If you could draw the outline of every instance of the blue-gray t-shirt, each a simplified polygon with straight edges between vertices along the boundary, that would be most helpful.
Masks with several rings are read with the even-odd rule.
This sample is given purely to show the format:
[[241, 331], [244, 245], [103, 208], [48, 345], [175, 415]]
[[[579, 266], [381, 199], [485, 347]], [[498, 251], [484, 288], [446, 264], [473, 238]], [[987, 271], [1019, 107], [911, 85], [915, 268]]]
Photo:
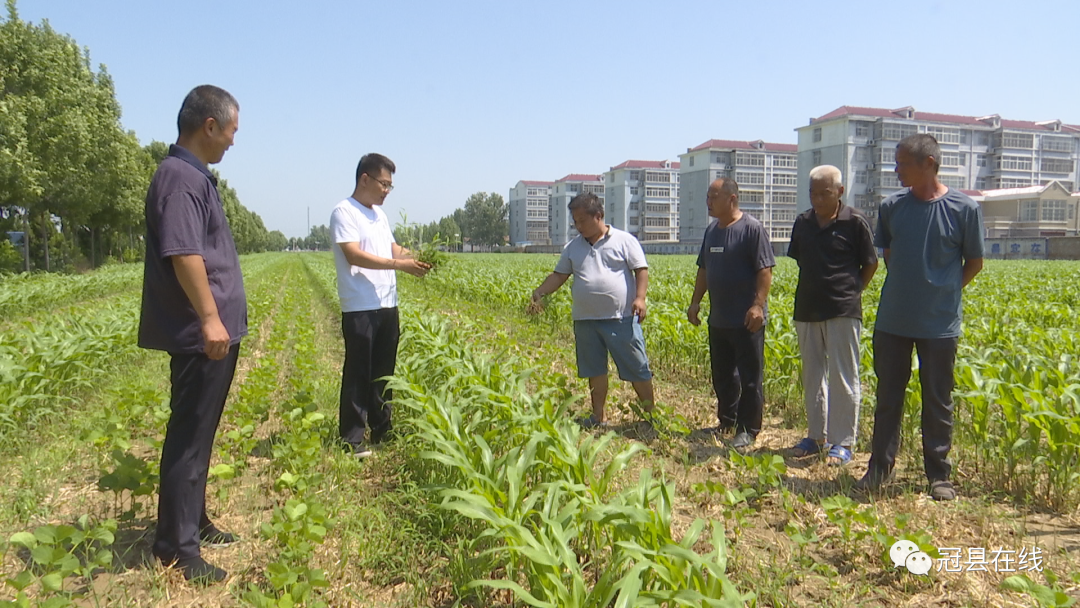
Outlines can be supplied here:
[[[744, 327], [746, 314], [755, 299], [758, 271], [775, 266], [775, 260], [768, 237], [761, 223], [754, 217], [744, 212], [739, 220], [721, 229], [716, 222], [707, 227], [697, 261], [698, 266], [705, 269], [710, 303], [709, 326], [721, 328]], [[767, 301], [763, 311], [767, 318]]]
[[237, 344], [247, 333], [247, 305], [238, 255], [228, 222], [216, 186], [218, 181], [193, 153], [174, 143], [154, 174], [146, 198], [146, 250], [142, 304], [138, 341], [139, 347], [177, 354], [194, 354], [204, 351], [201, 321], [176, 276], [171, 257], [177, 255], [200, 255], [204, 261], [211, 293], [217, 306], [220, 319], [230, 336], [230, 344]]
[[881, 202], [874, 245], [889, 250], [887, 273], [880, 298], [875, 329], [896, 335], [913, 338], [944, 338], [960, 336], [961, 314], [962, 267], [965, 260], [984, 258], [984, 234], [982, 210], [971, 198], [951, 187], [944, 196], [930, 201], [922, 201], [906, 190], [894, 194]]

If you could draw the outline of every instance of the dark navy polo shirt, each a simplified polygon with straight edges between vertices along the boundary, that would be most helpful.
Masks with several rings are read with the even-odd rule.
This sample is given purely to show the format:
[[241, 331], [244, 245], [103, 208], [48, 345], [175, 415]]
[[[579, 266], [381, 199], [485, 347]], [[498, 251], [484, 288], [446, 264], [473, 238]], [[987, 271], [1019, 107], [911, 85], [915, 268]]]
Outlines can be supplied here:
[[792, 231], [788, 252], [788, 256], [797, 260], [799, 267], [799, 278], [794, 301], [794, 320], [801, 322], [820, 322], [839, 317], [862, 318], [861, 294], [865, 286], [861, 284], [861, 270], [878, 262], [871, 229], [865, 216], [856, 210], [841, 203], [837, 218], [824, 227], [819, 226], [815, 211], [811, 208], [796, 218]]
[[[775, 261], [769, 239], [762, 224], [754, 217], [744, 212], [741, 219], [721, 229], [715, 221], [706, 229], [696, 265], [706, 270], [706, 279], [710, 302], [709, 325], [718, 328], [744, 327], [746, 314], [752, 305], [756, 296], [758, 271], [775, 266]], [[768, 310], [766, 301], [763, 312], [766, 316]]]
[[217, 189], [217, 180], [195, 155], [175, 143], [154, 174], [146, 197], [145, 214], [147, 234], [142, 304], [138, 341], [140, 347], [178, 354], [199, 353], [205, 351], [200, 319], [178, 280], [170, 256], [195, 254], [202, 256], [206, 267], [210, 289], [216, 303], [221, 320], [235, 345], [247, 334], [247, 312], [246, 299], [237, 251]]

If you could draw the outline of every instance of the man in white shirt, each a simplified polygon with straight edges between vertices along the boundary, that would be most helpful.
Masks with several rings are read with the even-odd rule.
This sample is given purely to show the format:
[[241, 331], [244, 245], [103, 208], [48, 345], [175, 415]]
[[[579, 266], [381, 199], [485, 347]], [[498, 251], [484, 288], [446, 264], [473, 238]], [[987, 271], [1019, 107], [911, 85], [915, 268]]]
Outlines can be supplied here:
[[[391, 428], [391, 393], [380, 378], [394, 374], [400, 330], [397, 304], [396, 271], [403, 271], [422, 278], [431, 266], [411, 258], [410, 252], [395, 242], [387, 217], [381, 207], [392, 188], [392, 175], [396, 170], [394, 163], [385, 156], [372, 153], [361, 158], [356, 174], [356, 185], [352, 196], [339, 203], [331, 213], [330, 226], [337, 276], [338, 291], [342, 312], [342, 331], [345, 343], [345, 351], [340, 398], [339, 433], [347, 451], [360, 458], [371, 455], [367, 445], [382, 442]], [[365, 442], [365, 428], [370, 428], [370, 435]]]

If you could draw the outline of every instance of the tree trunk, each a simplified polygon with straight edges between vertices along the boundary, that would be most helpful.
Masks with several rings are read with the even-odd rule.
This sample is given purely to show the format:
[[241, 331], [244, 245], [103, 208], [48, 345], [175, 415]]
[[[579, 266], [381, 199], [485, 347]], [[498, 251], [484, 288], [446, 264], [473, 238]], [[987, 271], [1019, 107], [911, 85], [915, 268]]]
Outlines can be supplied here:
[[30, 238], [31, 234], [29, 222], [29, 211], [27, 210], [23, 217], [24, 229], [23, 246], [24, 254], [25, 272], [30, 273]]
[[45, 211], [42, 216], [43, 241], [45, 268], [46, 272], [51, 272], [51, 268], [49, 250], [49, 245], [50, 235], [48, 230], [49, 216], [49, 212]]
[[92, 225], [90, 229], [91, 261], [91, 268], [97, 268], [96, 258], [95, 235], [95, 230]]

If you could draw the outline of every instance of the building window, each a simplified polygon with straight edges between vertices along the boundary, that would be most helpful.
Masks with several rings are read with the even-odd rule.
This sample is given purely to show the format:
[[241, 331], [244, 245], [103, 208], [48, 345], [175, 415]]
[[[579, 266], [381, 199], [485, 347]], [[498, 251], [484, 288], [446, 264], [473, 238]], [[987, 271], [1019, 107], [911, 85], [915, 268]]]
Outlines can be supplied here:
[[815, 167], [821, 164], [821, 150], [814, 150], [812, 153], [812, 165]]
[[960, 143], [960, 131], [956, 129], [937, 126], [926, 126], [926, 134], [933, 136], [939, 143]]
[[1011, 148], [1032, 149], [1034, 146], [1034, 135], [1029, 133], [1024, 133], [1004, 132], [998, 135], [999, 147]]
[[974, 134], [974, 145], [979, 146], [988, 146], [990, 142], [990, 133], [985, 131], [976, 131]]
[[639, 193], [639, 188], [637, 187], [630, 187], [630, 195], [633, 196], [637, 196]]
[[600, 195], [604, 194], [604, 186], [602, 185], [582, 184], [582, 192], [587, 193], [591, 193], [595, 194]]
[[1009, 188], [1024, 188], [1032, 185], [1030, 180], [1011, 178], [998, 178], [996, 181], [996, 188], [1000, 189]]
[[855, 184], [867, 184], [868, 178], [868, 172], [864, 170], [855, 172]]
[[736, 182], [741, 185], [743, 184], [754, 185], [764, 185], [764, 173], [738, 172], [736, 174]]
[[793, 222], [797, 213], [793, 210], [787, 209], [774, 209], [772, 212], [772, 222]]
[[760, 222], [763, 222], [763, 212], [759, 209], [747, 209], [743, 211], [756, 219]]
[[1017, 156], [998, 156], [995, 165], [997, 169], [1007, 170], [1030, 171], [1032, 168], [1032, 161], [1030, 158]]
[[797, 195], [793, 192], [777, 192], [775, 191], [770, 193], [770, 201], [776, 204], [797, 204]]
[[789, 227], [775, 227], [771, 229], [772, 239], [777, 240], [790, 239], [792, 229]]
[[983, 177], [978, 177], [976, 180], [976, 184], [975, 188], [979, 190], [983, 190], [987, 189], [987, 178]]
[[1038, 200], [1025, 200], [1021, 202], [1021, 214], [1020, 221], [1025, 222], [1032, 222], [1037, 221], [1038, 213]]
[[878, 181], [879, 186], [885, 188], [899, 188], [900, 186], [898, 176], [894, 173], [887, 172], [879, 174]]
[[938, 178], [941, 183], [952, 188], [964, 188], [966, 185], [966, 180], [964, 176], [956, 175], [939, 175]]
[[797, 157], [784, 155], [782, 156], [778, 155], [773, 157], [773, 166], [779, 168], [797, 168]]
[[1042, 172], [1067, 173], [1072, 173], [1074, 164], [1071, 159], [1059, 158], [1043, 158], [1041, 161], [1040, 168]]
[[694, 165], [695, 157], [694, 156], [690, 156], [688, 161], [688, 165], [691, 167], [695, 166]]
[[1075, 147], [1075, 141], [1071, 138], [1047, 136], [1042, 136], [1042, 150], [1060, 152], [1066, 152], [1070, 153], [1074, 151]]
[[740, 205], [747, 204], [764, 204], [764, 193], [760, 191], [741, 191], [739, 194], [739, 199]]
[[772, 179], [772, 184], [782, 186], [797, 186], [797, 176], [794, 174], [773, 174]]
[[715, 153], [714, 159], [714, 163], [719, 164], [726, 165], [730, 164], [730, 153], [723, 152]]
[[867, 194], [857, 194], [854, 198], [854, 205], [859, 208], [864, 208], [870, 205], [870, 196]]
[[665, 214], [670, 213], [670, 205], [666, 204], [646, 203], [645, 209], [647, 213], [663, 213]]
[[669, 188], [663, 188], [647, 187], [645, 190], [645, 196], [648, 198], [668, 198], [671, 196], [671, 192]]
[[966, 162], [966, 155], [961, 153], [942, 152], [941, 165], [948, 167], [954, 167], [965, 166]]
[[815, 144], [822, 141], [822, 131], [821, 127], [813, 128], [812, 140]]
[[976, 162], [976, 167], [983, 167], [987, 166], [987, 155], [983, 154], [975, 154]]
[[631, 202], [629, 206], [629, 210], [632, 211], [637, 211], [639, 208], [639, 204], [636, 202]]
[[645, 227], [670, 227], [670, 218], [666, 217], [647, 217], [645, 221]]
[[895, 163], [895, 148], [887, 147], [883, 147], [879, 149], [878, 161], [882, 163]]
[[1042, 203], [1042, 221], [1064, 222], [1066, 218], [1066, 200], [1044, 200]]
[[755, 154], [738, 152], [740, 153], [736, 153], [736, 165], [743, 166], [759, 166], [763, 167], [765, 164], [765, 156], [762, 154]]
[[855, 122], [855, 136], [863, 138], [870, 137], [871, 131], [871, 124], [867, 122]]
[[884, 123], [882, 129], [882, 139], [891, 140], [901, 140], [908, 136], [917, 134], [917, 126], [909, 124], [888, 123]]
[[871, 157], [871, 149], [868, 147], [859, 147], [855, 149], [854, 158], [854, 162], [864, 163], [869, 162]]
[[661, 183], [670, 183], [671, 181], [669, 173], [663, 172], [646, 172], [646, 182]]

